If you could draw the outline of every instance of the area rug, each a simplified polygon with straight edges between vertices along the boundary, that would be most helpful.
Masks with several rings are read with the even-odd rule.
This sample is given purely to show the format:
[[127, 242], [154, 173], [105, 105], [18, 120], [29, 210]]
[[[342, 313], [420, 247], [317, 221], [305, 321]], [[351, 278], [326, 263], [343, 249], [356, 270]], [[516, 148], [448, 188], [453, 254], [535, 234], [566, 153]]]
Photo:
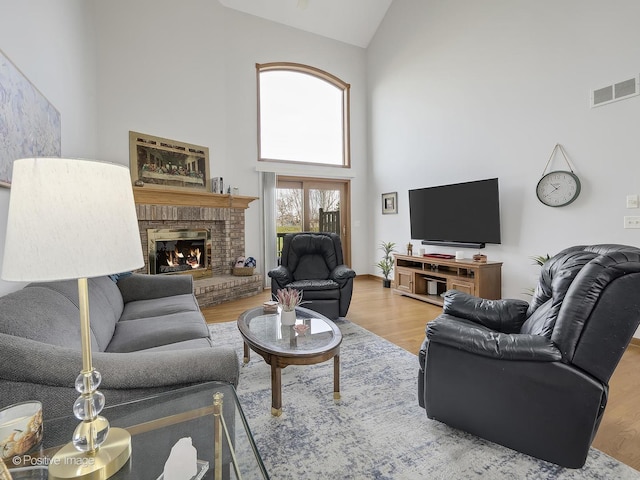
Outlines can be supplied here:
[[[259, 355], [252, 352], [251, 361], [241, 368], [238, 395], [263, 461], [272, 480], [328, 479], [385, 480], [450, 479], [640, 479], [640, 473], [595, 449], [591, 449], [585, 466], [579, 470], [567, 469], [525, 455], [454, 429], [428, 418], [417, 402], [417, 356], [346, 320], [337, 320], [337, 324], [344, 335], [341, 351], [341, 400], [333, 401], [333, 360], [310, 366], [289, 366], [282, 370], [283, 415], [279, 417], [271, 417], [270, 368]], [[215, 344], [234, 346], [241, 360], [243, 345], [235, 321], [210, 325]]]

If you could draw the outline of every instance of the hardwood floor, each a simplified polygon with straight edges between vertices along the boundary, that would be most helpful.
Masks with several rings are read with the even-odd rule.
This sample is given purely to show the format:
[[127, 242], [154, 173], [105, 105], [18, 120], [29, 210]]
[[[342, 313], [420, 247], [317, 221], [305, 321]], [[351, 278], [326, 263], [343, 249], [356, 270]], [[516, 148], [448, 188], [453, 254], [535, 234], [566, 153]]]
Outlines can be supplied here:
[[[394, 294], [389, 289], [381, 288], [381, 280], [373, 277], [357, 277], [354, 287], [354, 293], [348, 316], [349, 320], [401, 347], [417, 355], [423, 340], [426, 322], [434, 318], [441, 312], [441, 308], [410, 298]], [[598, 449], [640, 471], [640, 388], [640, 346], [631, 345], [625, 353], [610, 381], [609, 401], [593, 446]], [[270, 292], [266, 291], [259, 295], [202, 309], [208, 323], [213, 323], [234, 320], [245, 310], [259, 305], [270, 298]]]

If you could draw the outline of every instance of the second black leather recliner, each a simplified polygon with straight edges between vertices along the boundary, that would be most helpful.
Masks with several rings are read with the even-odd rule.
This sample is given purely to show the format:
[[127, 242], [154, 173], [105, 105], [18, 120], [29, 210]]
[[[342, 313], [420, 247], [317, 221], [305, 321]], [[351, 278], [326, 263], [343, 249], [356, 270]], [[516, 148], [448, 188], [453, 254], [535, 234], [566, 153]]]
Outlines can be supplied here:
[[579, 468], [583, 466], [607, 404], [609, 380], [640, 322], [640, 249], [622, 245], [574, 246], [563, 250], [544, 264], [537, 287], [530, 303], [520, 300], [486, 300], [453, 290], [446, 293], [443, 314], [427, 324], [425, 341], [419, 354], [418, 398], [428, 417], [532, 456], [570, 468]]

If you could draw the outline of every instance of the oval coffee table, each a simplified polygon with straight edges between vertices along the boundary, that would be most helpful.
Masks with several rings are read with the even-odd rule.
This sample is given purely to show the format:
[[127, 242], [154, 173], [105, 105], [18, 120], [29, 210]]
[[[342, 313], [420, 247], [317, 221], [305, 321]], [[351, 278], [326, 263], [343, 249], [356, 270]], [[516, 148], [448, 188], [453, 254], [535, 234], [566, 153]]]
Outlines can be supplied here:
[[281, 377], [281, 369], [289, 365], [310, 365], [334, 359], [334, 399], [340, 399], [339, 376], [339, 357], [342, 335], [338, 327], [330, 320], [317, 312], [301, 307], [296, 307], [296, 325], [282, 325], [280, 313], [263, 313], [262, 306], [243, 312], [238, 319], [238, 328], [244, 340], [244, 364], [250, 361], [250, 349], [262, 356], [271, 367], [272, 407], [271, 412], [273, 416], [280, 416], [282, 412]]

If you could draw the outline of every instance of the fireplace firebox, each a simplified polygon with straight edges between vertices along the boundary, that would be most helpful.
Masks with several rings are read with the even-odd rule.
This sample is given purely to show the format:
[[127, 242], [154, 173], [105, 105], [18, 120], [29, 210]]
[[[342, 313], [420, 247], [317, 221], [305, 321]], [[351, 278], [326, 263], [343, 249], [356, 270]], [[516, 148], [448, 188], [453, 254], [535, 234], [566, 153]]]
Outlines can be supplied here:
[[209, 255], [211, 251], [211, 238], [209, 230], [205, 229], [147, 229], [148, 243], [148, 256], [149, 274], [191, 274], [197, 277], [210, 276], [211, 272]]

